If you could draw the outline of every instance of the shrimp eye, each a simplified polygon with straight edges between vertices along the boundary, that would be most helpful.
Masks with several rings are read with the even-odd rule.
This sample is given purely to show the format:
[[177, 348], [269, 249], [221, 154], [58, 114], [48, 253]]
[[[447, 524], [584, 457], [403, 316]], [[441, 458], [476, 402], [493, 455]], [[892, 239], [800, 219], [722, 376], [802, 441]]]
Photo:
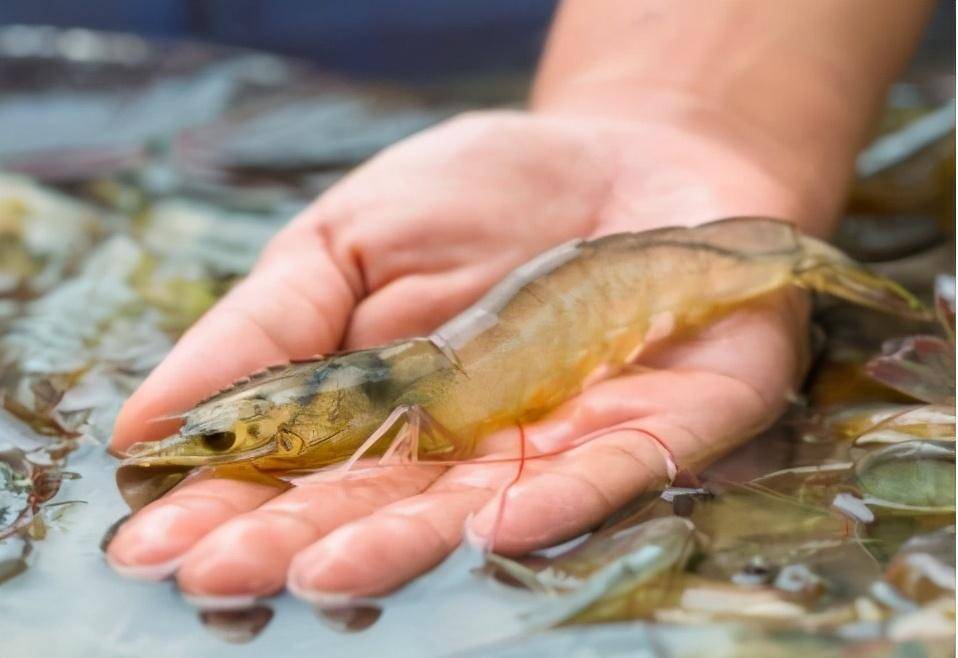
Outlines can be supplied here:
[[235, 444], [235, 434], [232, 432], [220, 432], [212, 434], [204, 435], [202, 441], [204, 446], [214, 452], [221, 452], [229, 450]]

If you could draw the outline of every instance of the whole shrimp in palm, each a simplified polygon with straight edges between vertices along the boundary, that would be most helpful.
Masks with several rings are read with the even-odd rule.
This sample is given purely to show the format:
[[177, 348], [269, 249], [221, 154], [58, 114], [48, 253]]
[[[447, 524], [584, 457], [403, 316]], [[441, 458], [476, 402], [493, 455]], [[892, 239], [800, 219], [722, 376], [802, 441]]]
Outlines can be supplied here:
[[619, 373], [653, 342], [690, 331], [749, 302], [790, 285], [802, 286], [900, 315], [925, 317], [919, 302], [898, 285], [870, 273], [828, 245], [800, 234], [791, 223], [759, 218], [735, 218], [688, 228], [664, 228], [642, 233], [614, 234], [590, 241], [573, 241], [545, 253], [516, 269], [479, 302], [426, 337], [270, 369], [211, 398], [185, 414], [185, 424], [176, 437], [133, 445], [117, 476], [135, 509], [140, 495], [163, 493], [146, 484], [173, 485], [178, 466], [245, 464], [262, 471], [303, 471], [346, 461], [347, 465], [366, 455], [403, 453], [407, 460], [464, 460], [474, 455], [481, 440], [497, 430], [536, 421], [591, 384]]

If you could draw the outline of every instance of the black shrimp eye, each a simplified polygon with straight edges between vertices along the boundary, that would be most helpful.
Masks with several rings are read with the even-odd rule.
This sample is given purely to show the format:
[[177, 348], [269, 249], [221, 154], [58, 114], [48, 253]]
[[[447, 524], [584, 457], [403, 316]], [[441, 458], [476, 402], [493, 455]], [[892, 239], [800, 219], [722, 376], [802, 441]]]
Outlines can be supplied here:
[[233, 445], [235, 441], [235, 434], [232, 432], [219, 432], [202, 436], [203, 445], [207, 448], [215, 452], [222, 452], [230, 449]]

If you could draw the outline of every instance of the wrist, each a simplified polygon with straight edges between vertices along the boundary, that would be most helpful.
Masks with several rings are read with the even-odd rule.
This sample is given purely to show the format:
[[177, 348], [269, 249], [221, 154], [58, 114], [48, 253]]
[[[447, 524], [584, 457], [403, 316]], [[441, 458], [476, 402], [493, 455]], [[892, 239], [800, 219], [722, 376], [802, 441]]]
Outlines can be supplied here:
[[[680, 125], [688, 133], [723, 143], [759, 162], [801, 198], [814, 201], [820, 213], [837, 215], [856, 154], [869, 134], [872, 119], [884, 94], [916, 40], [931, 2], [901, 3], [894, 0], [852, 0], [848, 2], [770, 3], [757, 0], [699, 3], [652, 0], [566, 0], [561, 4], [539, 70], [532, 98], [533, 111], [543, 114], [613, 119], [642, 124]], [[815, 230], [827, 233], [832, 221]]]
[[[697, 187], [707, 188], [721, 198], [710, 200], [716, 207], [708, 216], [689, 216], [692, 223], [735, 214], [764, 214], [794, 221], [806, 232], [822, 236], [831, 231], [843, 205], [852, 155], [839, 157], [796, 147], [787, 139], [773, 132], [758, 129], [755, 124], [712, 99], [683, 90], [645, 87], [628, 97], [621, 94], [606, 103], [602, 93], [538, 97], [533, 102], [532, 113], [537, 116], [571, 122], [593, 132], [605, 129], [610, 133], [602, 142], [611, 143], [631, 188], [645, 187], [644, 181], [654, 175], [686, 178], [680, 182], [692, 192]], [[650, 153], [655, 156], [658, 171], [628, 166], [632, 159], [647, 165]]]

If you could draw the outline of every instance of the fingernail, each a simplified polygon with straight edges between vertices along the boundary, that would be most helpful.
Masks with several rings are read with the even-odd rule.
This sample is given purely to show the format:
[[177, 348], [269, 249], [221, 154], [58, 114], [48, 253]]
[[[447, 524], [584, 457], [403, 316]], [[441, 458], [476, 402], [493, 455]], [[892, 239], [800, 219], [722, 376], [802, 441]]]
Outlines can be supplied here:
[[182, 557], [177, 557], [171, 560], [164, 562], [152, 564], [133, 565], [124, 563], [118, 560], [114, 557], [108, 555], [106, 559], [109, 566], [121, 576], [137, 580], [156, 582], [164, 580], [172, 576], [178, 569], [182, 561]]
[[373, 605], [375, 600], [346, 592], [323, 591], [304, 586], [291, 577], [287, 584], [287, 589], [295, 596], [318, 608], [331, 610], [361, 606]]
[[471, 513], [467, 517], [464, 523], [463, 532], [463, 539], [467, 546], [483, 554], [491, 552], [490, 539], [487, 534], [482, 533], [474, 527], [477, 514]]
[[352, 607], [359, 605], [370, 604], [371, 600], [353, 592], [324, 590], [311, 586], [307, 583], [318, 582], [316, 575], [321, 574], [326, 570], [322, 567], [323, 560], [317, 560], [307, 569], [291, 569], [287, 581], [286, 586], [290, 593], [316, 607], [326, 609], [336, 609]]
[[317, 607], [316, 614], [326, 626], [336, 631], [344, 633], [355, 633], [365, 630], [377, 622], [382, 613], [382, 608], [377, 605], [359, 605], [342, 608], [325, 608]]
[[257, 601], [257, 596], [253, 595], [212, 595], [192, 594], [181, 590], [182, 598], [191, 605], [205, 611], [227, 611], [245, 609], [252, 607]]

